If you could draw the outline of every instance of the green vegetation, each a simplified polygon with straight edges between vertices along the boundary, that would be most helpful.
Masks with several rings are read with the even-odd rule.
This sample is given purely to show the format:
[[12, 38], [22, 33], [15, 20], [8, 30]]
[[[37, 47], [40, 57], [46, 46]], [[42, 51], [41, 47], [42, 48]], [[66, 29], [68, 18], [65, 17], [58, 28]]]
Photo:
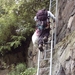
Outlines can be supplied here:
[[[38, 10], [44, 8], [50, 9], [49, 8], [49, 0], [0, 0], [0, 55], [4, 55], [6, 52], [11, 51], [11, 50], [16, 48], [22, 45], [22, 42], [27, 42], [28, 37], [30, 39], [33, 32], [34, 32], [35, 28], [35, 26], [34, 17], [37, 11]], [[19, 64], [15, 67], [16, 66], [12, 65], [12, 69], [8, 75], [34, 75], [36, 73], [36, 69], [34, 68], [27, 68], [25, 64]], [[6, 67], [6, 64], [3, 66]]]
[[48, 9], [49, 7], [49, 0], [43, 0], [45, 1], [41, 0], [0, 0], [0, 54], [4, 54], [6, 51], [10, 51], [13, 46], [14, 50], [16, 48], [19, 46], [20, 46], [23, 44], [20, 42], [25, 41], [26, 41], [27, 38], [31, 36], [35, 28], [35, 23], [33, 19], [35, 15], [37, 10], [45, 7], [46, 8]]
[[19, 63], [16, 67], [11, 70], [8, 75], [34, 75], [36, 73], [36, 69], [34, 68], [26, 68], [26, 65], [22, 63]]

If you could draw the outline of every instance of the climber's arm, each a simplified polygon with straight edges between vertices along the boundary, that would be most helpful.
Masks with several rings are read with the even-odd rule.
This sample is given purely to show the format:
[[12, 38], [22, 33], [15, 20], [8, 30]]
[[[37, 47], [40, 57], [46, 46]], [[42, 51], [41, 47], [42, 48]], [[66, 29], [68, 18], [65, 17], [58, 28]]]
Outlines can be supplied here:
[[56, 19], [54, 15], [49, 11], [48, 12], [48, 16], [49, 20], [51, 17], [55, 23], [55, 19]]

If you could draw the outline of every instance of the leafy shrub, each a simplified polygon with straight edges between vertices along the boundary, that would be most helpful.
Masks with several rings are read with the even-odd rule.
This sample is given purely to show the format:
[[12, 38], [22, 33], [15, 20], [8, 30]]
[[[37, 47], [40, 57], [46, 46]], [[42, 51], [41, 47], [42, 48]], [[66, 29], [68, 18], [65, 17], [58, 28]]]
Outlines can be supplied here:
[[26, 68], [26, 65], [22, 63], [18, 64], [12, 71], [10, 71], [8, 75], [34, 75], [36, 73], [36, 69], [34, 68]]
[[23, 72], [19, 75], [35, 75], [36, 71], [36, 69], [34, 68], [29, 68], [27, 69]]
[[18, 64], [15, 68], [16, 72], [19, 73], [24, 72], [26, 68], [26, 65], [22, 63]]
[[27, 66], [23, 63], [20, 63], [16, 65], [16, 67], [11, 70], [8, 75], [20, 75], [20, 73], [25, 71], [26, 67]]

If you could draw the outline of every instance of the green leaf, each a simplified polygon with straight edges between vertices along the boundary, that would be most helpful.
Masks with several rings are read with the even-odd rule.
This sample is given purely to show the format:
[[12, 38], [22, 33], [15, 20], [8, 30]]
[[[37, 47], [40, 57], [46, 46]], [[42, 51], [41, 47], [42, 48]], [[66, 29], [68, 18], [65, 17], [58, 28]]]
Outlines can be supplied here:
[[21, 45], [20, 41], [13, 41], [15, 42], [11, 42], [10, 46], [16, 48], [19, 46], [21, 46]]

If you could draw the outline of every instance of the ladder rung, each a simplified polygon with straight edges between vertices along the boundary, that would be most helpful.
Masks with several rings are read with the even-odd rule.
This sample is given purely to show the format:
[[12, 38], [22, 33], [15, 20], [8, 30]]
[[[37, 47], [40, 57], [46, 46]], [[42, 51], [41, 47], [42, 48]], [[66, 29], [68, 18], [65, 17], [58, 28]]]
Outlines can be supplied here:
[[[50, 49], [48, 50], [43, 50], [46, 52], [52, 50]], [[53, 49], [54, 49], [54, 48], [53, 47]]]
[[42, 67], [44, 68], [39, 68], [42, 69], [49, 69], [51, 67]]
[[45, 44], [50, 44], [51, 42], [50, 40], [49, 42], [45, 42]]
[[50, 58], [45, 58], [42, 60], [50, 60]]
[[50, 58], [41, 58], [40, 61], [43, 60], [50, 60]]
[[52, 49], [48, 50], [45, 50], [45, 52], [50, 51]]
[[56, 0], [52, 0], [51, 3], [55, 1]]
[[56, 6], [56, 5], [55, 3], [52, 7]]

